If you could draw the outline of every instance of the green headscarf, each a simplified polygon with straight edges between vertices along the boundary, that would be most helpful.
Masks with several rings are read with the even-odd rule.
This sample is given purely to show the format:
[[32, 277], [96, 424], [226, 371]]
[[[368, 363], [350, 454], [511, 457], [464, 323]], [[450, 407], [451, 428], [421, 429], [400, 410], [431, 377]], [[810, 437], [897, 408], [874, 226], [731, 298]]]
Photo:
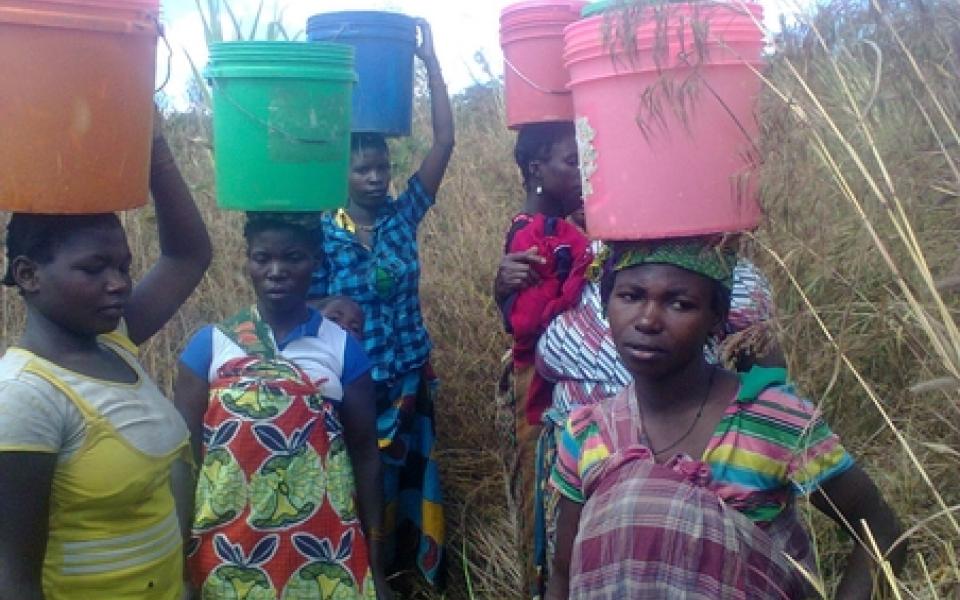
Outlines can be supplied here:
[[729, 291], [733, 284], [733, 271], [737, 261], [736, 253], [732, 250], [713, 243], [708, 238], [676, 238], [671, 239], [636, 242], [615, 242], [606, 244], [598, 254], [588, 273], [593, 279], [599, 281], [607, 276], [628, 268], [646, 264], [663, 264], [672, 265], [698, 274], [718, 282]]

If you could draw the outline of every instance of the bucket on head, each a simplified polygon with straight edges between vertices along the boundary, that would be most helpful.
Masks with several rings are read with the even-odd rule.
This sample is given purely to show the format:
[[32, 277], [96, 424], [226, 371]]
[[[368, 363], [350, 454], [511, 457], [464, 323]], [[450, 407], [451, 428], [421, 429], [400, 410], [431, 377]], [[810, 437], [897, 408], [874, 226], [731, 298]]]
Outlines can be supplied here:
[[753, 108], [762, 84], [754, 70], [762, 65], [763, 40], [760, 5], [689, 3], [646, 9], [636, 28], [636, 52], [626, 52], [621, 41], [605, 43], [605, 26], [616, 32], [621, 15], [614, 12], [581, 20], [566, 28], [564, 57], [570, 76], [574, 102], [587, 226], [591, 237], [612, 240], [651, 239], [747, 230], [758, 226], [760, 215], [754, 169], [758, 159], [753, 143], [758, 131]]
[[572, 95], [567, 88], [568, 76], [563, 60], [563, 29], [579, 18], [580, 11], [586, 4], [585, 0], [531, 0], [504, 7], [500, 19], [500, 41], [504, 57], [505, 102], [507, 126], [514, 129], [529, 123], [573, 120], [574, 114]]
[[309, 18], [307, 28], [308, 40], [316, 42], [334, 42], [354, 46], [357, 83], [353, 93], [352, 131], [379, 133], [387, 136], [407, 136], [411, 132], [413, 107], [414, 56], [417, 44], [416, 20], [403, 14], [374, 11], [341, 11], [315, 15]]
[[206, 74], [211, 80], [213, 92], [217, 201], [220, 208], [249, 211], [322, 211], [342, 206], [348, 196], [351, 94], [355, 76], [353, 69], [353, 49], [348, 45], [299, 42], [225, 42], [212, 44]]
[[0, 5], [0, 153], [0, 209], [18, 212], [65, 214], [109, 212], [142, 206], [147, 201], [152, 126], [159, 0], [4, 0]]

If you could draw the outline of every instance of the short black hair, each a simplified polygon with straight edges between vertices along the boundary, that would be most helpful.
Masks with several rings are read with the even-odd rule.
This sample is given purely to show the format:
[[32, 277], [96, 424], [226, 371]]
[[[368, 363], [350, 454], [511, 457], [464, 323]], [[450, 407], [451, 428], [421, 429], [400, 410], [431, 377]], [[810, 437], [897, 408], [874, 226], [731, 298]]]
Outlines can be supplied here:
[[382, 133], [366, 132], [355, 132], [351, 134], [351, 145], [350, 150], [352, 155], [368, 150], [380, 151], [389, 156], [389, 148], [385, 137]]
[[81, 214], [75, 215], [60, 215], [13, 213], [7, 226], [5, 243], [6, 247], [7, 266], [2, 284], [9, 287], [17, 286], [12, 271], [13, 260], [22, 256], [40, 264], [46, 264], [52, 261], [57, 251], [72, 235], [81, 230], [122, 227], [119, 217], [114, 213]]
[[254, 237], [266, 231], [275, 230], [285, 230], [291, 232], [319, 251], [322, 240], [321, 228], [318, 221], [316, 226], [298, 223], [286, 218], [282, 215], [276, 215], [269, 213], [250, 213], [244, 226], [243, 234], [248, 247]]
[[559, 121], [528, 124], [521, 127], [518, 132], [514, 150], [514, 157], [522, 175], [524, 188], [527, 187], [531, 174], [529, 164], [536, 160], [547, 160], [554, 145], [567, 137], [575, 134], [575, 128], [572, 121]]

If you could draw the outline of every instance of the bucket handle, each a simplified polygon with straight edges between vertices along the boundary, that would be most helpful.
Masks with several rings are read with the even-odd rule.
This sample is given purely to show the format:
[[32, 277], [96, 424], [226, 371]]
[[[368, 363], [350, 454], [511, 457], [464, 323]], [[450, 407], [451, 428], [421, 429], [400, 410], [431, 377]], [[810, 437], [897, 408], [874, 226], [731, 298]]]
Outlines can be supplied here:
[[171, 78], [172, 66], [174, 52], [168, 38], [165, 33], [165, 28], [159, 20], [157, 15], [151, 13], [149, 17], [151, 21], [155, 24], [158, 33], [158, 37], [162, 40], [167, 51], [167, 61], [165, 77], [159, 87], [155, 89], [155, 93], [159, 93], [164, 90]]
[[523, 81], [538, 91], [542, 93], [554, 95], [569, 95], [573, 92], [569, 90], [552, 90], [541, 86], [534, 81], [519, 70], [508, 58], [504, 57], [504, 63]]
[[[238, 111], [255, 123], [263, 127], [269, 132], [275, 133], [286, 139], [287, 141], [302, 144], [317, 145], [330, 144], [333, 140], [329, 139], [311, 138], [300, 137], [271, 124], [252, 113], [231, 97], [226, 91], [220, 88], [220, 96]], [[211, 78], [209, 81], [213, 87], [218, 87], [215, 79]]]

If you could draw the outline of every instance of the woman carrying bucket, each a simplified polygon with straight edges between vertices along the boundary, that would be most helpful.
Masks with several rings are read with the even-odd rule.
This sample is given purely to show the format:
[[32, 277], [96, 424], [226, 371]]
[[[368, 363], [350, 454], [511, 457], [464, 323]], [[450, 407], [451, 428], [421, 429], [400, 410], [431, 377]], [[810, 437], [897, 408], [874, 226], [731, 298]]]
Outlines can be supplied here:
[[382, 133], [356, 133], [352, 136], [348, 208], [323, 216], [323, 262], [316, 273], [311, 296], [344, 295], [359, 303], [365, 315], [364, 347], [371, 360], [377, 401], [379, 442], [384, 466], [387, 543], [394, 546], [396, 558], [415, 556], [418, 569], [433, 583], [442, 577], [443, 512], [438, 470], [433, 458], [434, 427], [433, 406], [437, 382], [428, 360], [432, 346], [422, 318], [419, 297], [420, 268], [417, 243], [417, 227], [433, 203], [454, 147], [454, 130], [450, 102], [434, 50], [431, 30], [427, 21], [417, 20], [422, 39], [415, 52], [427, 69], [432, 109], [433, 144], [417, 172], [410, 178], [406, 190], [395, 199], [388, 196], [391, 173], [388, 147]]
[[200, 281], [211, 259], [211, 246], [204, 224], [166, 143], [155, 126], [149, 181], [154, 200], [161, 256], [136, 286], [131, 282], [131, 256], [123, 226], [115, 214], [53, 215], [14, 213], [6, 230], [7, 264], [4, 284], [16, 287], [27, 307], [25, 334], [0, 361], [0, 598], [23, 600], [180, 600], [182, 589], [182, 548], [171, 485], [171, 469], [186, 471], [179, 459], [189, 460], [187, 427], [137, 361], [137, 350], [172, 317]]
[[357, 339], [305, 303], [318, 258], [319, 220], [317, 213], [249, 212], [244, 230], [247, 272], [257, 299], [255, 304], [217, 324], [203, 327], [194, 335], [181, 356], [174, 401], [189, 426], [199, 473], [188, 554], [190, 579], [206, 600], [236, 599], [238, 589], [247, 589], [247, 597], [293, 598], [392, 599], [382, 565], [382, 487], [369, 362]]
[[870, 599], [876, 565], [865, 531], [895, 572], [901, 568], [906, 554], [897, 520], [868, 475], [858, 467], [812, 403], [795, 395], [783, 369], [758, 367], [739, 375], [707, 362], [702, 349], [709, 336], [723, 325], [729, 304], [735, 255], [705, 237], [615, 243], [599, 254], [595, 270], [616, 348], [633, 381], [613, 399], [574, 410], [563, 429], [551, 481], [561, 493], [556, 552], [547, 598], [555, 600], [609, 598], [700, 598], [801, 599], [812, 595], [808, 576], [816, 577], [816, 561], [811, 542], [796, 511], [797, 498], [809, 495], [813, 505], [857, 537], [836, 597]]

